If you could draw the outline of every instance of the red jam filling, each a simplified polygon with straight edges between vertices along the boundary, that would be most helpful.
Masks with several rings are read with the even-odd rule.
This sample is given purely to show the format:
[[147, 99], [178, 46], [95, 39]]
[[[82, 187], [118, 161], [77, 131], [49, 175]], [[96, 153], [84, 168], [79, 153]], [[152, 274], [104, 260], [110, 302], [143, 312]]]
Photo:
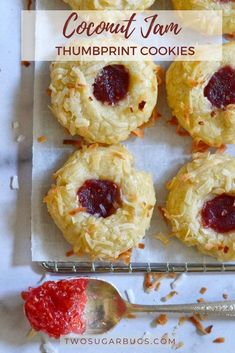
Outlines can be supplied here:
[[36, 288], [31, 288], [26, 292], [22, 292], [22, 297], [25, 301], [24, 306], [25, 314], [33, 329], [37, 331], [42, 331], [51, 337], [58, 338], [63, 335], [66, 335], [70, 333], [76, 333], [81, 334], [85, 332], [86, 326], [83, 316], [85, 307], [87, 301], [86, 290], [89, 281], [85, 279], [74, 279], [72, 280], [48, 281]]
[[114, 105], [125, 98], [128, 92], [130, 80], [129, 72], [127, 70], [124, 65], [109, 65], [104, 67], [100, 73], [97, 76], [93, 85], [93, 93], [97, 100], [103, 103], [110, 105]]
[[217, 108], [222, 109], [231, 104], [235, 104], [235, 70], [229, 66], [225, 66], [216, 72], [211, 78], [204, 90], [204, 96], [210, 101], [213, 106]]
[[203, 207], [201, 213], [202, 221], [204, 228], [210, 228], [219, 233], [226, 233], [235, 230], [235, 197], [227, 194], [223, 194], [218, 196], [211, 200], [206, 202]]
[[80, 203], [82, 207], [86, 208], [87, 212], [98, 217], [106, 218], [115, 213], [118, 208], [121, 207], [122, 202], [121, 201], [120, 189], [116, 184], [108, 180], [100, 180], [92, 179], [86, 181], [79, 189], [77, 194]]

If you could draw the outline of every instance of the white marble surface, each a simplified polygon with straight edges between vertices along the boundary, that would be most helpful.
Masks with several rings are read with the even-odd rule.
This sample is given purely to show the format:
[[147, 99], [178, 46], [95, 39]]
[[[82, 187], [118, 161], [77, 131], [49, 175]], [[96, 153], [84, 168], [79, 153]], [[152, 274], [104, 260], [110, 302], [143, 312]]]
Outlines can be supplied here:
[[[0, 93], [1, 111], [0, 168], [0, 198], [1, 202], [0, 213], [0, 255], [1, 261], [0, 284], [0, 353], [33, 353], [40, 352], [41, 339], [39, 335], [30, 341], [26, 337], [29, 327], [23, 315], [22, 304], [19, 293], [29, 286], [35, 285], [42, 275], [36, 265], [31, 263], [30, 242], [30, 201], [31, 179], [31, 142], [33, 91], [33, 66], [26, 68], [20, 66], [20, 11], [24, 2], [23, 0], [0, 0], [0, 7], [1, 18], [0, 25], [0, 80], [1, 84]], [[235, 320], [217, 320], [205, 322], [205, 325], [212, 323], [214, 325], [212, 333], [206, 336], [200, 336], [189, 322], [175, 331], [176, 342], [183, 341], [185, 346], [179, 351], [197, 353], [204, 351], [211, 353], [215, 353], [223, 351], [230, 353], [234, 352], [235, 337], [234, 332]], [[204, 285], [208, 290], [204, 296], [205, 300], [221, 300], [223, 293], [228, 293], [230, 299], [235, 298], [235, 275], [187, 275], [183, 282], [177, 288], [179, 294], [170, 302], [191, 302], [200, 297], [199, 290]], [[170, 319], [167, 325], [160, 327], [154, 327], [150, 326], [155, 315], [150, 315], [134, 320], [124, 320], [110, 335], [133, 335], [142, 337], [145, 332], [150, 332], [158, 338], [166, 332], [171, 336], [178, 319]], [[128, 288], [132, 288], [135, 292], [136, 302], [155, 303], [160, 302], [160, 298], [170, 291], [169, 280], [164, 280], [160, 293], [145, 294], [142, 289], [143, 276], [105, 276], [123, 291]], [[124, 346], [115, 347], [111, 346], [101, 347], [97, 346], [72, 347], [59, 346], [57, 342], [52, 342], [53, 346], [58, 348], [59, 353], [76, 352], [118, 352], [125, 353], [130, 349]], [[172, 348], [164, 346], [137, 346], [134, 351], [151, 353], [156, 351], [171, 352]], [[19, 176], [20, 190], [10, 190], [10, 178], [14, 174]], [[225, 337], [225, 344], [212, 344], [213, 339], [219, 336]], [[21, 127], [17, 130], [12, 130], [11, 123], [17, 120]], [[25, 140], [19, 144], [14, 141], [21, 134], [25, 135]]]

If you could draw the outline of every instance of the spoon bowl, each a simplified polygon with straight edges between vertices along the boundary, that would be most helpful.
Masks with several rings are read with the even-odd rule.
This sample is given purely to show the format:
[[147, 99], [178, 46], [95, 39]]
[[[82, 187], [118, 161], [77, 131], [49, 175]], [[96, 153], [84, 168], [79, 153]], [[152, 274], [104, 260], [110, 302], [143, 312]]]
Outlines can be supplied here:
[[96, 279], [89, 279], [88, 285], [86, 291], [87, 297], [88, 299], [84, 315], [85, 315], [86, 319], [86, 334], [100, 334], [108, 331], [114, 327], [128, 311], [128, 304], [121, 296], [119, 292], [113, 285], [108, 282], [102, 280]]

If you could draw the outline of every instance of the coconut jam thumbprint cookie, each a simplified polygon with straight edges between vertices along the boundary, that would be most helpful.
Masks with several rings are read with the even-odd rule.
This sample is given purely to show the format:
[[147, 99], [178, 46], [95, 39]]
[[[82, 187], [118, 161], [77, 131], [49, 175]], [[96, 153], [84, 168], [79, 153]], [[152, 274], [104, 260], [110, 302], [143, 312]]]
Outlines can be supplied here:
[[173, 234], [188, 246], [196, 246], [201, 253], [213, 256], [222, 261], [235, 259], [235, 159], [226, 155], [216, 154], [212, 155], [208, 153], [202, 154], [199, 153], [194, 155], [193, 161], [184, 166], [168, 185], [169, 191], [165, 212], [165, 216], [169, 221], [172, 227]]
[[181, 126], [190, 133], [195, 140], [200, 140], [213, 147], [219, 147], [223, 144], [235, 144], [235, 46], [235, 42], [231, 42], [223, 46], [223, 58], [221, 62], [174, 62], [170, 67], [167, 73], [167, 87], [168, 101], [174, 116], [176, 116]]
[[64, 2], [69, 4], [73, 9], [78, 10], [143, 10], [148, 8], [153, 5], [153, 4], [155, 0], [134, 0], [136, 1], [130, 0], [63, 0]]
[[177, 10], [216, 10], [223, 11], [223, 33], [226, 34], [231, 34], [235, 33], [235, 4], [234, 0], [179, 0], [172, 0], [174, 8]]
[[152, 62], [112, 62], [108, 63], [100, 62], [56, 62], [51, 65], [51, 83], [50, 88], [52, 92], [51, 96], [52, 110], [59, 122], [69, 131], [71, 135], [80, 135], [89, 143], [95, 142], [109, 144], [114, 144], [127, 139], [130, 133], [144, 123], [148, 121], [151, 116], [157, 102], [158, 88], [156, 69], [156, 65]]
[[72, 246], [75, 254], [88, 253], [93, 259], [107, 259], [112, 260], [118, 258], [120, 254], [137, 245], [143, 237], [149, 227], [155, 202], [155, 195], [152, 178], [148, 173], [135, 171], [133, 158], [127, 150], [121, 145], [102, 147], [91, 145], [74, 153], [63, 167], [55, 174], [56, 182], [52, 187], [45, 198], [49, 213], [63, 234], [65, 238]]

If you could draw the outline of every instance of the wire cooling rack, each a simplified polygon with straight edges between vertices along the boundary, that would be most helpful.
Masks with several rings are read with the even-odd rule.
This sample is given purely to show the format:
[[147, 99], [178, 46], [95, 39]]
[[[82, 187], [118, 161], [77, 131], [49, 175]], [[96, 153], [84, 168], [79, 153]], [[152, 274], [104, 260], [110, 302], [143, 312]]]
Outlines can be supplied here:
[[131, 263], [128, 265], [118, 263], [100, 262], [39, 262], [40, 267], [47, 272], [61, 274], [88, 273], [148, 273], [152, 272], [169, 273], [214, 273], [218, 272], [223, 273], [228, 273], [235, 272], [235, 263], [210, 263], [206, 264], [196, 263]]

